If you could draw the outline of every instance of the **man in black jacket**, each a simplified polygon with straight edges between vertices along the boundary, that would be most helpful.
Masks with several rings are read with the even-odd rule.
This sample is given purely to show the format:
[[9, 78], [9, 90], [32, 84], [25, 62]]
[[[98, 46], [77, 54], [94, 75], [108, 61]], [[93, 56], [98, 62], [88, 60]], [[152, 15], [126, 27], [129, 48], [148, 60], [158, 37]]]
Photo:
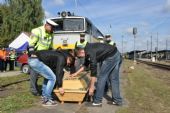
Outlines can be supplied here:
[[108, 78], [111, 82], [112, 94], [112, 104], [117, 105], [122, 105], [122, 99], [120, 95], [119, 84], [119, 70], [122, 59], [120, 54], [116, 47], [107, 44], [99, 43], [88, 43], [84, 49], [82, 48], [77, 49], [76, 53], [78, 57], [85, 57], [85, 62], [84, 66], [79, 69], [76, 73], [72, 74], [72, 76], [76, 76], [82, 71], [90, 64], [91, 76], [91, 81], [89, 87], [89, 94], [92, 95], [93, 95], [95, 87], [94, 88], [95, 81], [96, 83], [97, 67], [97, 62], [102, 62], [101, 68], [99, 74], [99, 76], [97, 76], [97, 83], [95, 95], [94, 94], [93, 106], [101, 106], [102, 104], [102, 99], [104, 92], [104, 88], [107, 80]]
[[[30, 54], [32, 54], [36, 56], [36, 59], [34, 60], [28, 61], [31, 68], [41, 75], [45, 78], [42, 88], [43, 106], [53, 106], [57, 104], [53, 101], [52, 102], [52, 98], [51, 94], [55, 84], [56, 82], [56, 86], [60, 89], [59, 90], [62, 95], [64, 93], [64, 89], [62, 87], [62, 80], [64, 73], [63, 69], [67, 66], [70, 66], [74, 64], [74, 57], [73, 57], [68, 53], [64, 51], [40, 50], [42, 51], [35, 51]], [[38, 65], [37, 62], [38, 59], [40, 63]]]

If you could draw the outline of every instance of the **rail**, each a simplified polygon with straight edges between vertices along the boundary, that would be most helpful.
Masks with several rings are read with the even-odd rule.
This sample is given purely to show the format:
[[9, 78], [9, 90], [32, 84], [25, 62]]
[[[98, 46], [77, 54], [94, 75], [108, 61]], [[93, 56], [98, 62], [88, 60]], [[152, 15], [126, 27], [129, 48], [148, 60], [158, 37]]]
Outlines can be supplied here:
[[145, 64], [149, 65], [160, 68], [168, 70], [170, 70], [170, 65], [166, 64], [162, 64], [154, 62], [148, 61], [137, 59], [137, 62], [145, 63]]
[[[0, 91], [4, 90], [3, 89], [3, 88], [16, 84], [21, 83], [26, 81], [30, 81], [30, 78], [24, 78], [26, 79], [19, 80], [9, 83], [1, 85], [0, 86]], [[42, 78], [40, 76], [37, 78]]]
[[0, 86], [0, 92], [1, 90], [1, 89], [7, 87], [11, 85], [17, 84], [23, 82], [31, 80], [28, 78], [26, 79], [24, 79], [13, 82], [5, 84]]

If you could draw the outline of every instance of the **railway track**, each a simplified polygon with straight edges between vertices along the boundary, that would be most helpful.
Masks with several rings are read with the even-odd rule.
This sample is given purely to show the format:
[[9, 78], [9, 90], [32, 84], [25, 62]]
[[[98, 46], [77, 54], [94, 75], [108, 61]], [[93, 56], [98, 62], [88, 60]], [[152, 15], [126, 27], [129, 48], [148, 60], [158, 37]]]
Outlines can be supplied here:
[[[170, 65], [157, 63], [155, 62], [148, 61], [137, 59], [137, 62], [143, 63], [149, 65], [159, 68], [163, 69], [170, 70]], [[10, 83], [2, 85], [0, 85], [0, 92], [1, 90], [2, 89], [11, 85], [17, 84], [23, 82], [31, 80], [28, 78], [26, 79], [19, 80], [11, 83]]]
[[[4, 89], [4, 88], [12, 85], [17, 84], [28, 81], [30, 81], [30, 78], [24, 78], [26, 79], [19, 80], [9, 83], [1, 85], [0, 86], [0, 91]], [[40, 78], [39, 76], [38, 78]]]
[[17, 84], [23, 82], [31, 80], [28, 78], [26, 79], [24, 79], [13, 82], [2, 85], [0, 85], [0, 91], [4, 88], [9, 86], [12, 85]]
[[149, 65], [159, 68], [163, 69], [170, 70], [170, 65], [164, 64], [162, 64], [154, 62], [142, 60], [139, 60], [138, 58], [137, 62], [144, 63], [148, 65]]

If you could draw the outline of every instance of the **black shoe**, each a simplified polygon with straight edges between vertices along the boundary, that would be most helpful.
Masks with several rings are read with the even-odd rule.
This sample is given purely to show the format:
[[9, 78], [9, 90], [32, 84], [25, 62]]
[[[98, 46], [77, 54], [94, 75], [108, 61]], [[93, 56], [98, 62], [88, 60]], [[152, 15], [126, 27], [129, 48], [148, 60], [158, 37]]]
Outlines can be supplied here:
[[85, 106], [88, 107], [102, 107], [102, 103], [86, 103]]
[[32, 92], [32, 95], [36, 96], [40, 96], [40, 94], [36, 92]]
[[46, 100], [48, 101], [44, 101], [42, 104], [42, 106], [48, 106], [46, 107], [53, 106], [57, 106], [57, 102], [56, 102], [52, 100]]
[[102, 103], [94, 103], [93, 101], [92, 106], [102, 106]]
[[114, 102], [108, 102], [108, 104], [113, 105], [120, 106], [124, 105], [121, 103], [117, 103], [113, 101]]

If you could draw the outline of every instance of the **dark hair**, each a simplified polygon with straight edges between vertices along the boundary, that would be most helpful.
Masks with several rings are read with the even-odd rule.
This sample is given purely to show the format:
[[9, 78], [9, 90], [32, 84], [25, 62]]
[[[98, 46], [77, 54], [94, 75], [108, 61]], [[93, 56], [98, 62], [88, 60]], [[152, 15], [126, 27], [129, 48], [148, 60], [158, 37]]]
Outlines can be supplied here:
[[74, 65], [75, 59], [74, 55], [73, 57], [69, 52], [67, 57], [69, 58], [69, 59], [71, 63], [70, 65]]
[[85, 49], [82, 47], [76, 47], [74, 51], [75, 55], [77, 56], [78, 51], [83, 50]]

